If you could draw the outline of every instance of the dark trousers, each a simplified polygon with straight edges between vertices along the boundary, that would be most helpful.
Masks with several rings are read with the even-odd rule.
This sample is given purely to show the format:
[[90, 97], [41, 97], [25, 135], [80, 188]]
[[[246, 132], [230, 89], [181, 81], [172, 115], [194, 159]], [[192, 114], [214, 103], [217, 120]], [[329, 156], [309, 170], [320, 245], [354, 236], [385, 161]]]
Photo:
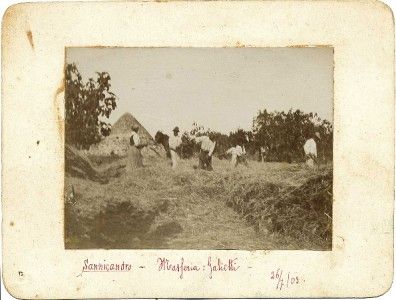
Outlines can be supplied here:
[[248, 164], [247, 160], [246, 155], [240, 155], [242, 156], [237, 156], [237, 161], [236, 165], [240, 164], [244, 164], [247, 168]]
[[212, 158], [213, 157], [209, 156], [209, 151], [207, 151], [201, 150], [199, 154], [199, 168], [206, 170], [212, 171], [213, 170], [212, 163]]

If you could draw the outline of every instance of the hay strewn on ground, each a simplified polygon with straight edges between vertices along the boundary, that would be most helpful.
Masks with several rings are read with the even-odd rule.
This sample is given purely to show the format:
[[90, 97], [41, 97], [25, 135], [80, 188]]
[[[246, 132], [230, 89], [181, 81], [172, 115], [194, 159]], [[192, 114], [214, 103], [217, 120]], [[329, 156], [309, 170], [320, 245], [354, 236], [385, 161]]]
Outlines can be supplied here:
[[[181, 160], [179, 169], [175, 172], [170, 169], [169, 160], [146, 161], [146, 167], [131, 174], [121, 173], [118, 177], [108, 173], [109, 184], [99, 184], [87, 179], [78, 178], [68, 175], [66, 179], [66, 248], [159, 248], [182, 249], [314, 249], [331, 250], [332, 220], [332, 166], [324, 166], [317, 170], [311, 170], [300, 164], [249, 162], [249, 169], [241, 166], [233, 170], [227, 161], [214, 159], [214, 172], [192, 169], [198, 163], [194, 160]], [[107, 169], [117, 164], [123, 164], [123, 158], [100, 168]], [[69, 199], [71, 186], [75, 191], [75, 199]]]
[[282, 185], [271, 182], [263, 183], [251, 182], [244, 184], [236, 185], [227, 198], [226, 203], [237, 210], [249, 223], [255, 226], [256, 230], [268, 234], [277, 234], [285, 237], [285, 244], [288, 242], [292, 244], [298, 243], [300, 247], [308, 248], [331, 249], [332, 225], [332, 169], [327, 170], [323, 170], [323, 174], [316, 174], [306, 178], [304, 183], [299, 186]]

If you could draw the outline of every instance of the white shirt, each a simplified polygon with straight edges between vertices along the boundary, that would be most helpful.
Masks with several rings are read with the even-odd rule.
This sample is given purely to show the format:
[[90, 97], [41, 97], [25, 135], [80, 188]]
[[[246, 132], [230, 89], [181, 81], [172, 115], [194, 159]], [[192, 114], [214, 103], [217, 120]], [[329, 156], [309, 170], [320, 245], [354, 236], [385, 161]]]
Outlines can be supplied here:
[[198, 137], [195, 137], [194, 139], [196, 142], [201, 144], [201, 149], [205, 151], [208, 151], [210, 156], [213, 153], [215, 146], [216, 143], [212, 142], [208, 136], [202, 136]]
[[244, 154], [245, 154], [243, 148], [241, 146], [237, 145], [236, 147], [232, 147], [228, 149], [226, 153], [229, 154], [233, 155], [240, 156]]
[[316, 157], [317, 157], [317, 148], [315, 140], [312, 138], [307, 140], [303, 147], [306, 155], [312, 155]]
[[236, 152], [236, 148], [234, 147], [229, 148], [226, 152], [226, 154], [231, 154], [232, 156], [236, 156], [237, 155]]
[[176, 150], [176, 148], [180, 146], [182, 142], [181, 138], [178, 134], [178, 136], [174, 136], [174, 134], [169, 137], [169, 146], [171, 150]]
[[132, 134], [134, 145], [135, 146], [139, 146], [140, 144], [140, 138], [138, 133], [134, 131], [133, 130]]

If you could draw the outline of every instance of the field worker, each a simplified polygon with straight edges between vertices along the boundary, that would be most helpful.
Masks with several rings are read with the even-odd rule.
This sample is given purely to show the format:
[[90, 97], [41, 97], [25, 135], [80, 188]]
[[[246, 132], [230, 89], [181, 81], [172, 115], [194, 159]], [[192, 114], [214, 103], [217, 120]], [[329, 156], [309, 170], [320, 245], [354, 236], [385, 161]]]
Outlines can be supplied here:
[[238, 156], [237, 161], [238, 159], [238, 163], [243, 163], [247, 168], [248, 164], [247, 159], [247, 155], [244, 144], [241, 148], [238, 144], [237, 148], [238, 147], [241, 149], [237, 151], [240, 152], [242, 152], [242, 154]]
[[179, 135], [179, 127], [176, 126], [173, 130], [173, 136], [172, 134], [169, 138], [169, 147], [171, 156], [172, 168], [172, 169], [176, 169], [178, 163], [179, 157], [176, 150], [179, 148], [182, 142], [181, 138]]
[[231, 154], [231, 166], [236, 167], [240, 161], [239, 158], [240, 157], [243, 155], [243, 149], [241, 146], [237, 145], [236, 146], [229, 148], [226, 152], [227, 154]]
[[193, 138], [196, 143], [201, 145], [200, 146], [199, 163], [199, 168], [206, 170], [212, 171], [213, 170], [212, 163], [212, 155], [215, 148], [216, 143], [211, 140], [208, 136], [201, 136], [199, 137], [195, 137]]
[[132, 134], [130, 138], [130, 146], [128, 152], [127, 169], [128, 171], [132, 171], [134, 169], [141, 167], [143, 167], [143, 159], [140, 149], [144, 146], [141, 142], [139, 134], [138, 135], [139, 128], [137, 125], [133, 125], [135, 126], [132, 126]]
[[268, 148], [267, 146], [261, 146], [260, 148], [260, 152], [261, 162], [265, 162], [267, 154]]
[[303, 146], [306, 158], [306, 163], [310, 168], [314, 168], [315, 165], [318, 165], [317, 154], [317, 145], [315, 139], [320, 139], [320, 135], [319, 132], [315, 132], [315, 134], [309, 139], [305, 142], [304, 146]]
[[233, 147], [229, 148], [226, 152], [226, 154], [231, 154], [231, 162], [230, 160], [231, 166], [236, 167], [237, 163], [237, 154], [236, 147]]

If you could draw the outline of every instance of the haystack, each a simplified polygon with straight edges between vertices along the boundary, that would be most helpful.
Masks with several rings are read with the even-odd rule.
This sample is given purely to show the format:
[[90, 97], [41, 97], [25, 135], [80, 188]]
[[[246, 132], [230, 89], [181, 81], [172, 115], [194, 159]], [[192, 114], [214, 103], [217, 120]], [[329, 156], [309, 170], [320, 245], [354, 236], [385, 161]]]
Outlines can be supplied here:
[[116, 121], [112, 127], [111, 134], [103, 139], [103, 140], [94, 146], [93, 144], [88, 152], [90, 155], [105, 156], [109, 156], [113, 154], [120, 156], [126, 156], [129, 146], [129, 142], [132, 131], [131, 130], [132, 126], [139, 126], [139, 135], [142, 142], [148, 145], [141, 150], [142, 154], [145, 159], [150, 159], [160, 157], [165, 157], [166, 155], [165, 151], [162, 146], [157, 145], [152, 137], [146, 129], [142, 126], [138, 120], [129, 113], [125, 113]]
[[154, 143], [153, 137], [148, 132], [133, 115], [129, 113], [125, 113], [116, 121], [112, 127], [111, 131], [110, 136], [118, 136], [126, 134], [131, 134], [131, 130], [132, 126], [137, 126], [139, 129], [139, 133], [140, 137], [148, 142], [153, 143]]

